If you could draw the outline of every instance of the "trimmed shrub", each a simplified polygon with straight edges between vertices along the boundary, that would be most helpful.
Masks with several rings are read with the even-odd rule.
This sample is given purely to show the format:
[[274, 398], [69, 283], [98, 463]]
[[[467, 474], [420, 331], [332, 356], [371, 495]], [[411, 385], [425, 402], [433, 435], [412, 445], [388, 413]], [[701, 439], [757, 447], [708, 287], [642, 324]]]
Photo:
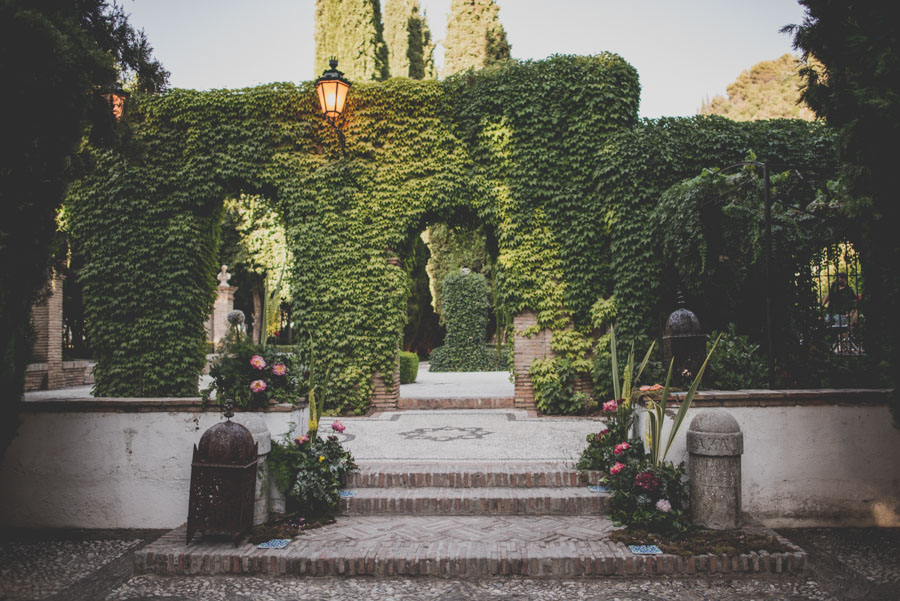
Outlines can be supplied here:
[[399, 353], [400, 375], [400, 384], [407, 384], [415, 382], [417, 377], [419, 362], [418, 356], [414, 353], [402, 351]]
[[498, 362], [496, 354], [489, 351], [485, 343], [490, 306], [487, 283], [483, 275], [466, 271], [461, 271], [445, 277], [443, 284], [443, 313], [447, 332], [444, 345], [433, 350], [429, 358], [431, 371], [490, 371], [495, 369]]

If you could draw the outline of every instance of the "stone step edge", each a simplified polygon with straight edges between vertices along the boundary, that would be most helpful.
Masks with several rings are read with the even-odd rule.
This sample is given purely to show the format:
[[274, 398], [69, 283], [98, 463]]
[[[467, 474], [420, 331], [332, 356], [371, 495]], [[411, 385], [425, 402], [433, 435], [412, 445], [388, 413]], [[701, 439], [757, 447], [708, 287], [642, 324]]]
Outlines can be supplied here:
[[[440, 543], [424, 544], [412, 554], [396, 554], [366, 545], [344, 556], [313, 550], [306, 556], [298, 546], [298, 553], [292, 555], [282, 550], [262, 550], [246, 544], [242, 548], [214, 551], [202, 548], [174, 550], [171, 544], [154, 543], [134, 553], [135, 572], [167, 576], [232, 574], [237, 575], [320, 576], [409, 576], [446, 578], [512, 576], [545, 578], [600, 577], [661, 577], [709, 574], [747, 576], [801, 573], [807, 568], [807, 553], [777, 534], [779, 541], [797, 550], [783, 553], [754, 552], [737, 555], [719, 555], [707, 554], [685, 557], [668, 554], [649, 556], [633, 555], [623, 544], [603, 541], [597, 545], [602, 552], [555, 553], [553, 548], [536, 549], [535, 557], [506, 557], [502, 546], [489, 553], [472, 552], [467, 544]], [[162, 538], [184, 542], [185, 526], [181, 526]]]
[[399, 397], [397, 403], [397, 410], [429, 410], [452, 409], [512, 409], [516, 407], [515, 396], [507, 397], [430, 397], [426, 398], [406, 397]]
[[345, 515], [481, 515], [486, 514], [509, 515], [598, 515], [606, 511], [610, 495], [600, 492], [591, 492], [586, 489], [536, 488], [525, 489], [499, 488], [452, 488], [407, 489], [369, 488], [352, 490], [353, 496], [342, 496], [339, 503], [339, 511]]
[[494, 466], [450, 467], [443, 465], [433, 466], [376, 464], [374, 465], [360, 465], [359, 471], [353, 473], [348, 477], [347, 488], [428, 488], [432, 487], [455, 488], [485, 488], [584, 487], [599, 484], [602, 473], [594, 470], [584, 472], [564, 467], [529, 468], [525, 467], [519, 468], [505, 466], [498, 464]]

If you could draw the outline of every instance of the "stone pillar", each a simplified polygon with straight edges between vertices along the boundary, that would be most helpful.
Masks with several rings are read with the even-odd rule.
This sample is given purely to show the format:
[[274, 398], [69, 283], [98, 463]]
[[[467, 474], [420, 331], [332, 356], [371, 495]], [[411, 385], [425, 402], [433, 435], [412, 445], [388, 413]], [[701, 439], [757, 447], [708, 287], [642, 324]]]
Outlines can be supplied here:
[[234, 295], [238, 288], [228, 284], [231, 274], [227, 273], [227, 265], [222, 265], [221, 270], [217, 277], [219, 284], [217, 288], [217, 295], [209, 321], [208, 329], [212, 341], [217, 344], [225, 337], [229, 327], [226, 315], [233, 310], [234, 300]]
[[531, 363], [536, 359], [543, 359], [553, 355], [550, 346], [552, 333], [548, 330], [542, 329], [530, 336], [525, 336], [524, 332], [529, 329], [534, 330], [537, 325], [537, 312], [526, 310], [514, 317], [514, 373], [515, 381], [514, 386], [515, 408], [535, 408], [534, 392], [529, 373]]
[[50, 390], [65, 387], [65, 379], [62, 366], [63, 298], [63, 285], [64, 275], [54, 272], [42, 296], [43, 300], [32, 307], [32, 323], [35, 334], [35, 341], [33, 349], [34, 362], [46, 364], [46, 378], [42, 387]]
[[741, 455], [743, 451], [743, 435], [737, 421], [729, 413], [722, 411], [704, 411], [695, 416], [690, 425], [687, 434], [688, 465], [690, 493], [691, 517], [695, 524], [714, 530], [739, 529], [741, 522]]
[[258, 446], [258, 456], [256, 486], [254, 505], [253, 525], [255, 526], [266, 523], [269, 517], [269, 502], [270, 491], [269, 472], [267, 462], [267, 457], [271, 449], [271, 435], [261, 417], [253, 413], [247, 412], [235, 413], [231, 420], [246, 427], [250, 432]]

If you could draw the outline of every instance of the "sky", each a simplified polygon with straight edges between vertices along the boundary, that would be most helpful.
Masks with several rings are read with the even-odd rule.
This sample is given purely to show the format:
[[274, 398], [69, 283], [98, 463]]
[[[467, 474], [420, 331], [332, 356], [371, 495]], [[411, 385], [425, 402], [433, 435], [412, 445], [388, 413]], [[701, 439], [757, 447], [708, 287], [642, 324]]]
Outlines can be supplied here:
[[[742, 71], [761, 61], [774, 59], [792, 51], [791, 36], [778, 32], [784, 25], [801, 23], [804, 11], [795, 0], [501, 0], [497, 0], [499, 15], [516, 59], [542, 59], [554, 54], [590, 55], [605, 51], [616, 52], [637, 69], [642, 87], [640, 113], [641, 117], [682, 116], [695, 115], [703, 99], [724, 93]], [[134, 27], [144, 29], [158, 59], [171, 72], [170, 83], [173, 87], [200, 89], [245, 87], [274, 82], [315, 80], [313, 31], [315, 0], [120, 0]], [[450, 0], [420, 0], [436, 41], [443, 40]], [[442, 65], [442, 47], [438, 44], [437, 63]]]

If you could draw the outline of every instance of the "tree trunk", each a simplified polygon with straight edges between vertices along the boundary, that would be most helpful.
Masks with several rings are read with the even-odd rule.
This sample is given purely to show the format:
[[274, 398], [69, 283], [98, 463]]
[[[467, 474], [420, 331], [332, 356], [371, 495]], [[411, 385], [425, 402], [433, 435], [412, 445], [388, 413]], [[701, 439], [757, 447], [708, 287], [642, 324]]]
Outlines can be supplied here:
[[254, 344], [260, 344], [262, 332], [264, 331], [262, 298], [259, 286], [254, 286], [252, 293], [253, 307], [253, 319], [252, 340]]

